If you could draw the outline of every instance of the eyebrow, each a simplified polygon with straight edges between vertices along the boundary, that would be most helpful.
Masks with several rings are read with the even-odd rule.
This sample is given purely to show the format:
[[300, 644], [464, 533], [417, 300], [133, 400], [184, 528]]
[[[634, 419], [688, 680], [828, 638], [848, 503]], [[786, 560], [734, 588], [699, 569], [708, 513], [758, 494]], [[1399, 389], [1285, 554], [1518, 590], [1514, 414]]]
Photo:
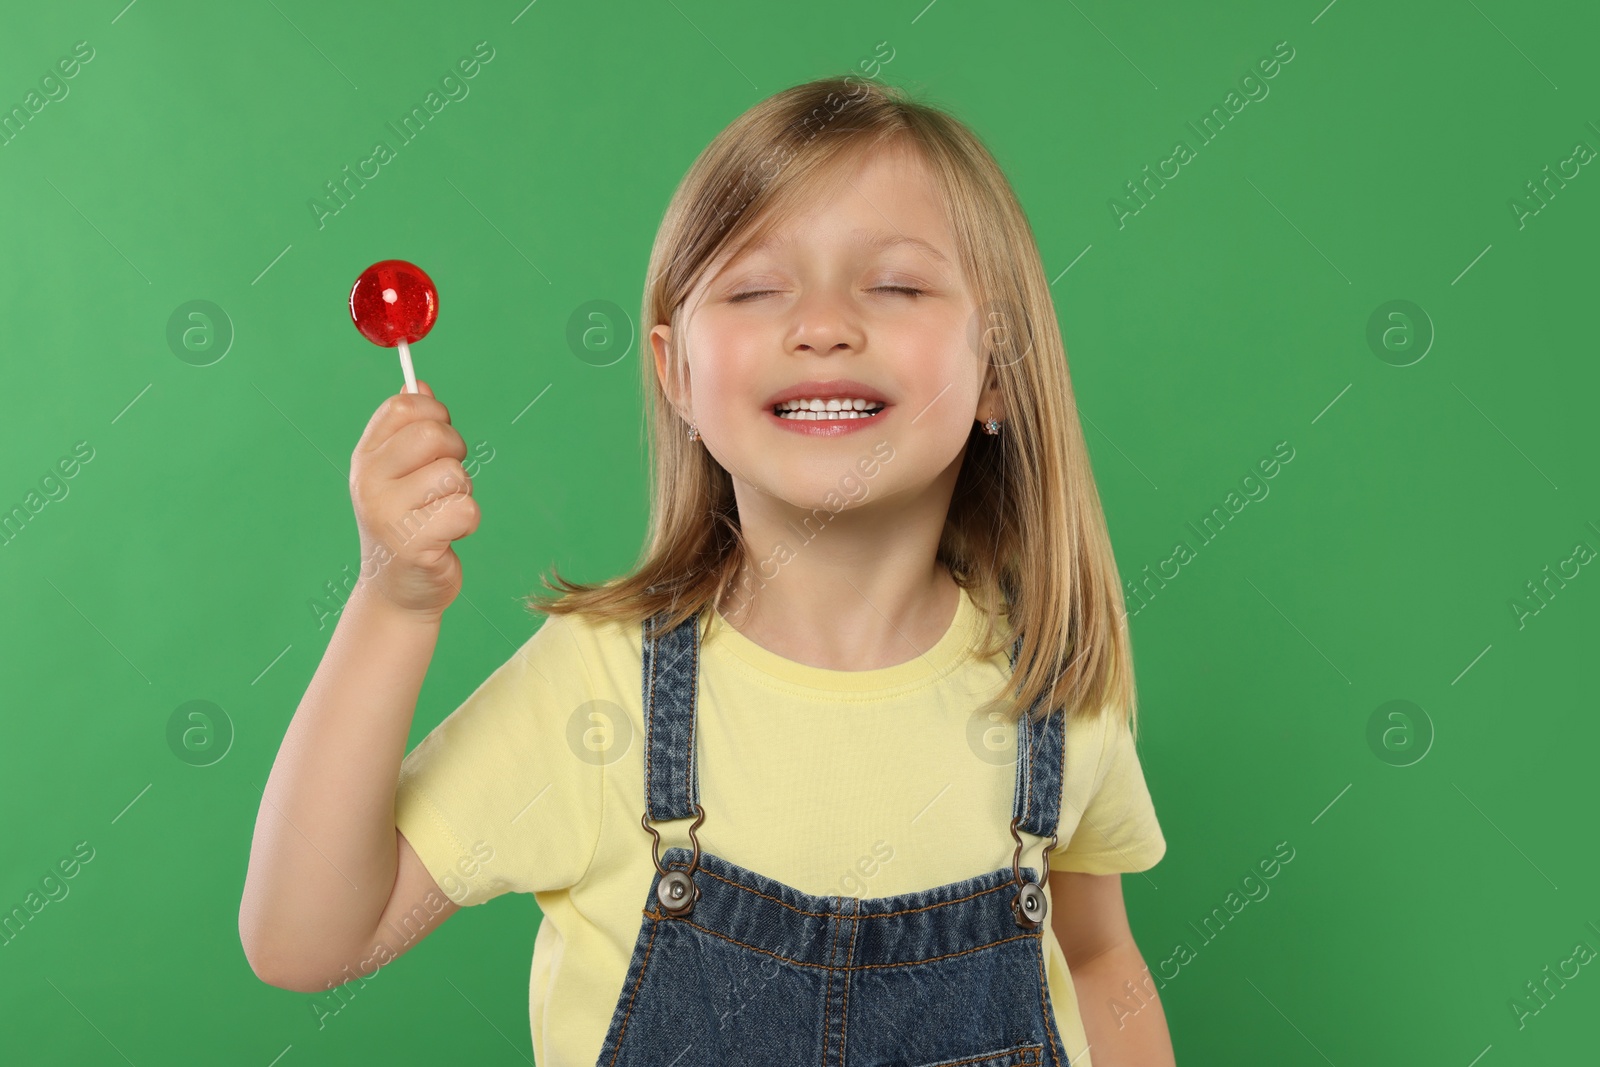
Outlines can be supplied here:
[[[932, 258], [945, 265], [949, 265], [949, 259], [936, 247], [924, 239], [897, 232], [856, 228], [849, 232], [854, 244], [875, 250], [882, 250], [904, 244], [909, 244], [920, 249]], [[797, 242], [793, 234], [782, 237], [771, 235], [752, 245], [747, 251], [753, 252], [791, 246]]]

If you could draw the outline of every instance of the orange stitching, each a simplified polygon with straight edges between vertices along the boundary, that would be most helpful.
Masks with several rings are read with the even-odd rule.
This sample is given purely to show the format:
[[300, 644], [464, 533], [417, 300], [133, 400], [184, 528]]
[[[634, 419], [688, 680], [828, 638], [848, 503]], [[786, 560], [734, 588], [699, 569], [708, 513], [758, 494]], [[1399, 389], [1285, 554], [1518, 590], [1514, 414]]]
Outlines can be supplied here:
[[1060, 733], [1061, 737], [1057, 763], [1057, 799], [1056, 810], [1048, 828], [1050, 835], [1054, 836], [1059, 828], [1059, 814], [1065, 787], [1064, 776], [1065, 762], [1066, 723], [1063, 712]]
[[1037, 1067], [1037, 1061], [1032, 1057], [1037, 1053], [1042, 1053], [1044, 1045], [1031, 1045], [952, 1061], [942, 1061], [937, 1067], [958, 1067], [965, 1064], [992, 1062], [1004, 1059], [1014, 1055], [1023, 1057], [1017, 1061], [1018, 1067]]
[[828, 1037], [829, 1019], [831, 1012], [831, 986], [834, 969], [833, 961], [839, 925], [834, 924], [827, 965], [828, 975], [824, 998], [823, 1039], [824, 1054], [823, 1065], [826, 1067], [828, 1055]]
[[1054, 1020], [1054, 1012], [1049, 1000], [1042, 945], [1042, 931], [1040, 947], [1037, 959], [1040, 980], [1041, 1006], [1044, 1016], [1047, 1038], [1050, 1043], [1053, 1057], [1059, 1065], [1062, 1059], [1060, 1051], [1056, 1045], [1055, 1034], [1056, 1026]]
[[1043, 935], [1037, 933], [1016, 935], [974, 947], [923, 959], [886, 964], [862, 964], [854, 966], [850, 969], [858, 971], [864, 970], [919, 965], [957, 957], [1018, 940], [1031, 938], [1038, 939]]
[[[668, 917], [673, 921], [682, 923], [734, 945], [766, 955], [794, 966], [833, 971], [853, 971], [918, 965], [958, 957], [1021, 939], [1042, 939], [1042, 933], [1037, 932], [1016, 935], [973, 947], [932, 957], [885, 964], [858, 964], [839, 967], [831, 965], [832, 951], [830, 946], [830, 964], [815, 964], [798, 961], [763, 948], [737, 940], [698, 924], [689, 919]], [[854, 917], [840, 915], [841, 919]]]
[[[799, 914], [812, 917], [848, 919], [852, 921], [909, 914], [959, 903], [1003, 890], [1015, 884], [1010, 880], [988, 889], [980, 890], [966, 896], [923, 906], [871, 914], [864, 916], [845, 916], [827, 912], [818, 912], [805, 910], [780, 899], [715, 873], [706, 867], [703, 862], [696, 873], [703, 873], [736, 888], [771, 901]], [[680, 867], [677, 863], [668, 864], [669, 869], [687, 869], [685, 865]]]
[[1029, 722], [1028, 730], [1027, 769], [1025, 774], [1022, 821], [1026, 821], [1031, 812], [1032, 804], [1032, 789], [1035, 778], [1034, 752], [1036, 747], [1035, 734], [1037, 724]]
[[684, 796], [692, 801], [694, 797], [693, 786], [695, 732], [697, 721], [697, 699], [699, 675], [698, 667], [699, 634], [697, 625], [690, 642], [691, 664], [688, 699], [690, 712], [688, 718], [690, 728], [687, 743]]
[[[616, 1059], [620, 1052], [635, 998], [645, 973], [656, 933], [660, 927], [658, 923], [652, 927], [650, 940], [647, 942], [646, 949], [634, 987], [630, 994], [628, 1008], [624, 1015], [622, 1025], [617, 1038], [617, 1045], [613, 1052], [610, 1062], [614, 1064]], [[645, 914], [650, 915], [647, 910]]]
[[647, 737], [645, 757], [646, 766], [645, 785], [645, 800], [646, 814], [650, 813], [653, 790], [652, 760], [653, 748], [653, 730], [655, 722], [655, 701], [657, 642], [654, 632], [654, 619], [648, 626], [648, 648], [647, 655], [649, 674], [649, 693], [645, 715], [647, 731]]
[[[841, 1066], [844, 1061], [844, 1041], [845, 1035], [848, 1031], [848, 1001], [850, 990], [850, 977], [849, 973], [854, 956], [854, 941], [860, 925], [853, 925], [849, 949], [847, 951], [847, 958], [842, 1021], [841, 1026]], [[860, 915], [860, 898], [855, 898], [855, 917]]]

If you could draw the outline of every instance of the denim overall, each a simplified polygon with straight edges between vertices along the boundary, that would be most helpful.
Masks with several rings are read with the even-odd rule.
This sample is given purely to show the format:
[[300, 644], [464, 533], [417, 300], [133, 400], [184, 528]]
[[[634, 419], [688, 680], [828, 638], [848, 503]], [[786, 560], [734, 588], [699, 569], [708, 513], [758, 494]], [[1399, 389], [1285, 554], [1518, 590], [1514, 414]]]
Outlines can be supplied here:
[[[642, 624], [646, 812], [640, 822], [652, 836], [655, 866], [634, 951], [598, 1060], [599, 1067], [700, 1067], [704, 1065], [803, 1065], [817, 1067], [1069, 1067], [1048, 994], [1042, 932], [1047, 900], [1033, 868], [1016, 866], [1023, 846], [1018, 829], [1048, 840], [1040, 864], [1047, 871], [1059, 815], [1064, 737], [1060, 711], [1038, 725], [1019, 717], [1017, 775], [1011, 834], [1016, 843], [1011, 867], [923, 890], [885, 897], [814, 896], [700, 849], [695, 831], [706, 815], [699, 803], [695, 736], [700, 616], [658, 634], [664, 613]], [[659, 853], [660, 836], [649, 822], [690, 818], [692, 850], [676, 846]], [[1009, 651], [1013, 672], [1021, 639]]]

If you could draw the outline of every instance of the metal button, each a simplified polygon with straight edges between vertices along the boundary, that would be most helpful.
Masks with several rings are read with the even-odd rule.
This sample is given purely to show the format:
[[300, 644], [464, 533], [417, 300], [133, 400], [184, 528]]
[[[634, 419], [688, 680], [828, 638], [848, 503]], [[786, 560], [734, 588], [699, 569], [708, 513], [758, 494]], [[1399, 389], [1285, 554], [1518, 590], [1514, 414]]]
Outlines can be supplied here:
[[1013, 909], [1019, 924], [1027, 928], [1038, 926], [1045, 918], [1047, 908], [1046, 895], [1037, 883], [1029, 882], [1024, 884], [1014, 900]]
[[657, 886], [656, 894], [663, 909], [674, 915], [686, 914], [698, 898], [698, 889], [691, 878], [681, 870], [674, 870], [662, 876]]

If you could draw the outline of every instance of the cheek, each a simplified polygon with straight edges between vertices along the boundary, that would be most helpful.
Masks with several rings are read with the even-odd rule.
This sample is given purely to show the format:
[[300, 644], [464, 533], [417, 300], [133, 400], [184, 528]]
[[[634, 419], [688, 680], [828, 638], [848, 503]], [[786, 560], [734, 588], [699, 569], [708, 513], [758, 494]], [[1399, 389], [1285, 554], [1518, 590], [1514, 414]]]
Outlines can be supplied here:
[[770, 349], [770, 340], [764, 340], [755, 330], [733, 324], [719, 324], [712, 328], [703, 329], [691, 338], [689, 361], [693, 397], [696, 411], [704, 413], [703, 424], [713, 424], [737, 411], [745, 412], [759, 407], [761, 382], [760, 353]]
[[[903, 350], [904, 368], [901, 379], [922, 399], [916, 409], [931, 403], [927, 418], [939, 413], [941, 422], [951, 418], [965, 418], [976, 406], [981, 386], [979, 359], [958, 329], [919, 331], [917, 336], [908, 338]], [[927, 417], [918, 419], [919, 427]]]
[[980, 392], [980, 368], [977, 358], [961, 335], [944, 334], [926, 337], [901, 376], [907, 388], [901, 423], [905, 448], [912, 454], [923, 453], [924, 461], [938, 466], [951, 461], [965, 444], [973, 428]]

